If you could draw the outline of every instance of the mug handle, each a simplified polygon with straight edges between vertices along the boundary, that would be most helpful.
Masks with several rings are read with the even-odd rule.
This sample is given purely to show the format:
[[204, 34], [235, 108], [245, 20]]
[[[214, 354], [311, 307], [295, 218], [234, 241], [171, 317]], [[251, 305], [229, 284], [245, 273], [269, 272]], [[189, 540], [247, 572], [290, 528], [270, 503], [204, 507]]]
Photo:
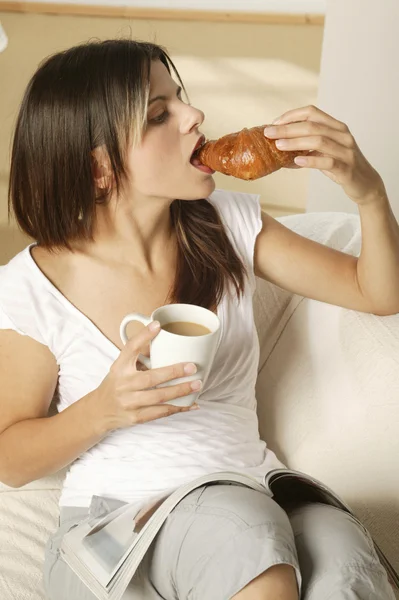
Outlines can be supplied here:
[[[126, 344], [129, 339], [126, 334], [126, 328], [129, 323], [133, 321], [138, 321], [147, 326], [152, 320], [151, 318], [144, 315], [140, 313], [132, 313], [125, 316], [122, 321], [120, 327], [120, 336], [123, 343]], [[140, 353], [137, 358], [144, 364], [147, 369], [151, 369], [151, 363], [149, 358]]]

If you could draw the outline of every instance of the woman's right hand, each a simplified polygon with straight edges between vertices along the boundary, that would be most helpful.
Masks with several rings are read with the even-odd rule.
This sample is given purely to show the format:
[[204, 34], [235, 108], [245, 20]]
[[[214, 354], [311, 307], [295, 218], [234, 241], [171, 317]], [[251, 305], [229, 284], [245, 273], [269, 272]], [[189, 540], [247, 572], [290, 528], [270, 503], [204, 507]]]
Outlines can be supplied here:
[[112, 365], [109, 372], [96, 391], [96, 415], [105, 419], [105, 427], [108, 432], [117, 429], [131, 426], [171, 415], [179, 412], [183, 412], [199, 408], [195, 403], [190, 407], [178, 407], [165, 402], [196, 392], [201, 388], [202, 382], [197, 380], [160, 388], [154, 388], [158, 385], [174, 379], [181, 378], [195, 373], [197, 369], [193, 363], [181, 363], [166, 367], [142, 371], [137, 369], [137, 363], [141, 348], [145, 346], [159, 334], [160, 327], [158, 322], [152, 322], [138, 334], [131, 337], [121, 351], [119, 356]]

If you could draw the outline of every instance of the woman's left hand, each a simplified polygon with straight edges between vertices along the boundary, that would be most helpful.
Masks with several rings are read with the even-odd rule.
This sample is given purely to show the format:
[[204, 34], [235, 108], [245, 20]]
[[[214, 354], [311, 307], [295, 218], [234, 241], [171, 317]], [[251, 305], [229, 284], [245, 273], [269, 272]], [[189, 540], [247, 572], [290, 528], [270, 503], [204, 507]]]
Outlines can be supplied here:
[[350, 199], [359, 205], [363, 205], [385, 196], [385, 188], [382, 178], [363, 155], [347, 126], [314, 106], [309, 106], [287, 112], [273, 122], [272, 126], [265, 129], [265, 136], [276, 141], [278, 149], [291, 151], [298, 150], [313, 151], [307, 156], [301, 156], [294, 158], [297, 166], [318, 169], [332, 180], [341, 186]]

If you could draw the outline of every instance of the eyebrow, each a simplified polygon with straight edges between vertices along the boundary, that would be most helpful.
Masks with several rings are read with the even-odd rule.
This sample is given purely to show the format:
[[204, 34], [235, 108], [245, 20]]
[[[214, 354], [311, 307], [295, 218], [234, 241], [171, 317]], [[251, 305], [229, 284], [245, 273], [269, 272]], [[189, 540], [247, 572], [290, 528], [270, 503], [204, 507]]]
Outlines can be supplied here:
[[[163, 95], [159, 95], [149, 100], [148, 105], [149, 106], [154, 102], [158, 100], [162, 100], [166, 101], [168, 98], [168, 96]], [[176, 89], [176, 95], [177, 97], [182, 90], [182, 87], [180, 86], [179, 85]]]

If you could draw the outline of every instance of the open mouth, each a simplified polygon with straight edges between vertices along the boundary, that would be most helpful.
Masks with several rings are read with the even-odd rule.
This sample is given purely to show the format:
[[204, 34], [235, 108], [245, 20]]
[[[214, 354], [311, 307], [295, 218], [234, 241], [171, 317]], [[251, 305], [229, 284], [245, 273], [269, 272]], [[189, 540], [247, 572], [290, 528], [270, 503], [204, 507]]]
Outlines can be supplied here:
[[201, 137], [197, 142], [192, 153], [190, 160], [192, 166], [206, 174], [211, 175], [215, 173], [215, 171], [209, 167], [201, 163], [200, 159], [198, 158], [198, 154], [203, 145], [207, 142], [205, 136], [201, 136]]
[[[190, 160], [190, 162], [196, 166], [197, 165], [201, 164], [198, 158], [198, 153], [201, 147], [205, 144], [206, 140], [205, 136], [203, 135], [197, 142], [193, 150]], [[192, 162], [195, 160], [195, 163]]]

